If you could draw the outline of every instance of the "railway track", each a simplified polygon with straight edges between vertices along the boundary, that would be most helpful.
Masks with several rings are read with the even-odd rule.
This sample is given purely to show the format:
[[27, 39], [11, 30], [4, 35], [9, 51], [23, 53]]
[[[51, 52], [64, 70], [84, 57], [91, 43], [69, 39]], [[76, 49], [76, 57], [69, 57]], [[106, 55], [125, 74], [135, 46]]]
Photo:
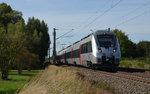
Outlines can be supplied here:
[[[119, 68], [119, 69], [123, 70], [121, 71], [118, 70], [117, 72], [113, 73], [99, 70], [96, 70], [96, 72], [97, 72], [109, 75], [122, 78], [131, 80], [140, 82], [148, 84], [150, 84], [150, 75], [144, 75], [145, 72], [147, 72], [143, 69], [139, 69], [125, 68]], [[137, 72], [141, 72], [144, 74], [137, 74]], [[125, 69], [125, 72], [121, 72], [124, 70], [122, 69]]]
[[150, 80], [150, 76], [146, 75], [133, 73], [121, 72], [119, 71], [118, 73], [126, 75], [129, 75], [138, 77], [148, 79]]
[[[146, 71], [142, 69], [130, 69], [129, 67], [129, 72], [127, 72], [127, 68], [125, 68], [125, 72], [119, 71], [114, 73], [110, 72], [108, 72], [100, 70], [94, 70], [94, 72], [99, 72], [97, 73], [105, 74], [111, 76], [122, 78], [127, 79], [134, 81], [140, 82], [148, 84], [150, 84], [150, 75], [145, 75], [143, 74], [147, 72]], [[78, 67], [80, 68], [84, 68], [86, 70], [92, 70], [93, 72], [93, 70], [88, 68], [82, 67]], [[138, 72], [142, 72], [142, 74], [137, 74]], [[123, 67], [122, 71], [124, 69]]]
[[107, 70], [97, 69], [98, 70], [93, 70], [85, 67], [79, 66], [79, 67], [63, 65], [63, 67], [70, 68], [68, 69], [74, 70], [78, 72], [88, 78], [97, 82], [104, 83], [111, 85], [115, 88], [115, 94], [150, 94], [150, 70], [138, 69], [123, 68], [119, 68], [117, 72], [112, 72], [111, 70], [111, 72]]
[[133, 74], [129, 73], [121, 72], [113, 73], [107, 72], [96, 70], [96, 72], [103, 73], [104, 74], [113, 76], [122, 78], [131, 80], [141, 82], [148, 84], [150, 84], [150, 76], [145, 76], [137, 74], [131, 73]]
[[68, 69], [74, 70], [80, 73], [86, 77], [97, 82], [107, 83], [108, 84], [112, 85], [115, 89], [115, 93], [118, 94], [150, 94], [150, 71], [148, 70], [130, 69], [129, 67], [129, 71], [126, 67], [126, 69], [123, 68], [122, 70], [121, 68], [116, 72], [108, 72], [107, 70], [105, 71], [101, 69], [100, 71], [100, 69], [94, 70], [80, 66], [78, 67], [63, 65], [63, 67], [70, 68]]

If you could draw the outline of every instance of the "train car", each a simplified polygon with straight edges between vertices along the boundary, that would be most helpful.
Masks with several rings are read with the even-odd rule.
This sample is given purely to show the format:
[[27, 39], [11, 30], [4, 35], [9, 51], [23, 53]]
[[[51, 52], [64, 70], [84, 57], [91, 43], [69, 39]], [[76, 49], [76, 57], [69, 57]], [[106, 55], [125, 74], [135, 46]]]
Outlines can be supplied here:
[[117, 67], [120, 63], [121, 54], [119, 44], [119, 42], [116, 36], [112, 31], [111, 33], [109, 28], [108, 30], [99, 30], [83, 38], [79, 41], [78, 41], [64, 49], [58, 52], [57, 55], [59, 57], [59, 61], [62, 63], [78, 65], [94, 68], [97, 67], [97, 68], [102, 66], [105, 67]]

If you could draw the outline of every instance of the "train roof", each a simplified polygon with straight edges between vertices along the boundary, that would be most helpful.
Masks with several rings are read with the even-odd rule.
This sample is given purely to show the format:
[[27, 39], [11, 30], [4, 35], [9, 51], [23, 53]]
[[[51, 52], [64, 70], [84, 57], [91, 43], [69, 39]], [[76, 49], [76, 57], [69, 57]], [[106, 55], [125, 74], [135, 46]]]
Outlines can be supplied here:
[[98, 31], [94, 32], [94, 35], [99, 35], [104, 34], [115, 35], [114, 33], [109, 31], [110, 30], [96, 30]]
[[75, 44], [79, 42], [84, 39], [85, 39], [90, 36], [93, 35], [100, 35], [106, 33], [104, 34], [115, 35], [112, 31], [111, 33], [109, 29], [106, 30], [97, 30], [97, 31], [90, 34], [80, 40], [76, 42], [71, 45], [70, 45], [63, 49], [59, 51], [58, 52], [58, 53], [62, 51]]

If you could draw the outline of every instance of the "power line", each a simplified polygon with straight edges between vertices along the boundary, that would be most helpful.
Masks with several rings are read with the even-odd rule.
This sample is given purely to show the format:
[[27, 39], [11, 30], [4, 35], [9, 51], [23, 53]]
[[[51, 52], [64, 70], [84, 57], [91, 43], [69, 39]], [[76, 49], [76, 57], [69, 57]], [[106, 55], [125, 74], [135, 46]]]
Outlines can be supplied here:
[[124, 0], [119, 0], [118, 2], [105, 11], [103, 12], [104, 13], [98, 16], [94, 19], [88, 24], [86, 25], [81, 29], [79, 30], [82, 30], [89, 26], [90, 25], [98, 19], [104, 15], [108, 12], [115, 7], [122, 1]]
[[150, 13], [150, 9], [149, 11], [146, 11], [136, 16], [126, 20], [127, 21], [124, 21], [114, 26], [114, 28], [115, 28], [126, 23], [135, 19], [148, 13]]
[[[108, 0], [104, 5], [101, 9], [100, 7], [95, 13], [94, 11], [94, 14], [89, 17], [85, 20], [82, 24], [86, 22], [93, 17], [95, 16], [93, 15], [96, 14], [106, 6], [110, 0]], [[71, 30], [62, 35], [57, 38], [56, 39], [56, 40], [68, 34], [69, 33], [73, 32], [74, 29]], [[83, 25], [80, 25], [76, 27], [76, 29], [81, 27]], [[120, 1], [121, 1], [122, 0], [120, 0]]]
[[99, 11], [103, 9], [108, 3], [109, 2], [111, 1], [109, 0], [106, 2], [105, 2], [102, 8], [100, 8], [89, 17], [82, 23], [85, 23], [86, 22], [93, 17], [94, 17], [94, 15], [99, 13]]
[[[82, 28], [79, 30], [82, 30], [89, 26], [91, 24], [104, 15], [108, 12], [115, 7], [122, 1], [124, 0], [120, 0], [115, 4], [110, 7], [110, 8], [103, 12], [104, 13], [98, 16], [94, 19], [88, 24], [86, 25]], [[55, 39], [57, 40], [66, 35], [69, 33], [73, 32], [74, 29], [71, 30], [62, 35]], [[90, 18], [93, 16], [89, 17], [86, 21], [90, 19]], [[81, 27], [81, 25], [76, 28], [76, 29], [80, 27]], [[106, 4], [107, 4], [107, 3], [106, 2]], [[97, 12], [96, 11], [96, 13], [97, 13]]]
[[[122, 1], [124, 0], [120, 0], [115, 4], [110, 7], [110, 8], [105, 11], [104, 12], [104, 13], [98, 16], [93, 20], [92, 19], [92, 23], [91, 21], [88, 25], [86, 25], [81, 29], [79, 30], [83, 30], [84, 29], [95, 21], [99, 18], [106, 14], [108, 12], [115, 7]], [[56, 39], [56, 40], [71, 32], [73, 32], [74, 28], [73, 30], [69, 31], [57, 38]], [[79, 25], [77, 28], [80, 27]], [[90, 17], [89, 16], [89, 18], [90, 18]]]
[[71, 30], [65, 33], [57, 38], [55, 39], [57, 40], [62, 37], [69, 33], [70, 33], [75, 29], [71, 29]]
[[[132, 10], [126, 14], [120, 17], [121, 19], [121, 17], [124, 18], [131, 14], [132, 14], [137, 10], [141, 9], [143, 7], [148, 5], [149, 3], [150, 5], [150, 1], [147, 1], [147, 2], [136, 8]], [[134, 18], [134, 17], [133, 16], [133, 18]], [[128, 20], [129, 20], [129, 19], [128, 18]], [[125, 22], [125, 21], [124, 20], [124, 22]], [[122, 21], [122, 23], [123, 23], [123, 22]], [[120, 24], [121, 24], [121, 23], [120, 22]], [[104, 26], [104, 25], [103, 24], [103, 26]], [[101, 27], [102, 27], [102, 26], [101, 25]]]
[[[79, 30], [82, 30], [89, 26], [91, 24], [104, 15], [108, 12], [115, 7], [122, 1], [124, 0], [120, 0], [115, 4], [110, 7], [110, 8], [103, 12], [104, 13], [98, 16], [94, 19], [88, 24], [86, 25], [82, 28]], [[62, 35], [55, 39], [57, 40], [69, 33], [73, 32], [74, 29], [71, 30]], [[88, 20], [93, 16], [89, 17], [86, 21]], [[81, 27], [81, 25], [79, 26], [76, 28]], [[106, 4], [107, 4], [107, 3], [106, 2]], [[96, 11], [96, 13], [97, 13], [97, 12]]]
[[129, 16], [129, 15], [134, 13], [136, 10], [140, 9], [145, 6], [149, 4], [150, 2], [150, 1], [149, 1], [145, 3], [140, 6], [129, 12], [125, 15], [122, 16], [122, 18]]

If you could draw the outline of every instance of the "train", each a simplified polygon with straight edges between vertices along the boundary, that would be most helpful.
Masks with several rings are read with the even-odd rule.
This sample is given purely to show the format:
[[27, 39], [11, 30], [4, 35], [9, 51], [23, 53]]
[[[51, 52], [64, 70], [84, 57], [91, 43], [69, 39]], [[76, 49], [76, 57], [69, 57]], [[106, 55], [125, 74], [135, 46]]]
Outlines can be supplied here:
[[101, 67], [108, 67], [106, 68], [118, 67], [120, 63], [121, 54], [120, 49], [119, 41], [117, 37], [114, 33], [110, 31], [110, 27], [109, 29], [103, 30], [98, 30], [88, 35], [80, 40], [65, 48], [61, 50], [57, 53], [57, 58], [58, 62], [65, 63], [63, 64], [68, 64], [79, 65], [92, 68], [93, 69]]

